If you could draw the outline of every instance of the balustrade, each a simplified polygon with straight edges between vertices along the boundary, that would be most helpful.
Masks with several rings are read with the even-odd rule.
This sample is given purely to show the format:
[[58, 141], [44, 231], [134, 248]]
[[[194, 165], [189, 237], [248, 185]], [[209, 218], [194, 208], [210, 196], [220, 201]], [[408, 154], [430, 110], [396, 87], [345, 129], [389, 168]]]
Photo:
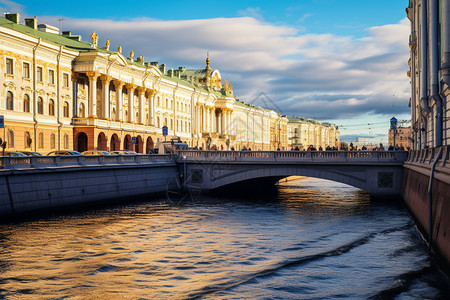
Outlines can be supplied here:
[[71, 166], [92, 166], [113, 165], [121, 165], [133, 163], [138, 164], [171, 163], [172, 160], [170, 155], [160, 154], [158, 155], [119, 155], [103, 156], [99, 155], [85, 156], [43, 156], [9, 157], [0, 157], [0, 169], [20, 169], [24, 170], [36, 168]]
[[261, 160], [266, 161], [270, 160], [284, 162], [294, 161], [327, 162], [341, 162], [364, 161], [374, 161], [378, 162], [385, 161], [402, 161], [406, 160], [408, 152], [404, 151], [342, 151], [291, 151], [210, 151], [188, 150], [178, 151], [178, 156], [184, 160], [192, 160], [190, 161], [203, 160], [232, 161], [238, 161]]

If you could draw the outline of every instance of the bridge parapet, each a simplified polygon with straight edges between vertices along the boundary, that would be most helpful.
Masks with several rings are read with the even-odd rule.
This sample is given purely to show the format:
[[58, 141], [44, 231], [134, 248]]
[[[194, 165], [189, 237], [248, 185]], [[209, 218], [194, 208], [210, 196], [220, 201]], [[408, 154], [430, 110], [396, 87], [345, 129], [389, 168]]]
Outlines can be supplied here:
[[313, 162], [336, 163], [367, 162], [381, 163], [382, 162], [391, 163], [395, 162], [402, 163], [408, 158], [408, 151], [305, 151], [218, 151], [183, 150], [178, 152], [178, 156], [180, 160], [189, 161], [244, 162], [248, 162], [252, 161], [257, 162]]
[[171, 162], [172, 160], [170, 155], [110, 155], [106, 156], [98, 155], [93, 155], [91, 156], [38, 156], [16, 157], [0, 157], [0, 169], [12, 169], [35, 168], [55, 167], [84, 166], [127, 165], [128, 164], [150, 164], [166, 162]]

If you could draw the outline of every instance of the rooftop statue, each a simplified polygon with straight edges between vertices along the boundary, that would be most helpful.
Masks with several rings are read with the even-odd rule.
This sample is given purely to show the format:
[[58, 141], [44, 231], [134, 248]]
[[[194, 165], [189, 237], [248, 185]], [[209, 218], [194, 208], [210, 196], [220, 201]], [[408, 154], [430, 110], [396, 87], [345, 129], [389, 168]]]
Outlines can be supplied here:
[[92, 38], [92, 48], [97, 48], [98, 44], [98, 34], [97, 36], [96, 32], [93, 32], [90, 37]]
[[121, 55], [122, 53], [122, 48], [120, 44], [119, 43], [118, 49], [118, 51]]
[[107, 39], [106, 44], [106, 49], [108, 52], [110, 47], [110, 43], [109, 39]]
[[129, 56], [130, 61], [131, 59], [132, 61], [134, 56], [134, 52], [132, 49]]

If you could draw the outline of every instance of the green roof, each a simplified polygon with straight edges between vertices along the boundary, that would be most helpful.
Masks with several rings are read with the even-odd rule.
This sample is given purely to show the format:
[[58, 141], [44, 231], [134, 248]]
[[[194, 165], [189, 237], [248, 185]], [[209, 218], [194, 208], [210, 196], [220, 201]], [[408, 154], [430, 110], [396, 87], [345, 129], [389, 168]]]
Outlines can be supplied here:
[[71, 49], [77, 51], [83, 52], [90, 51], [109, 52], [113, 51], [108, 51], [104, 48], [99, 47], [96, 49], [91, 49], [91, 43], [84, 41], [80, 41], [70, 38], [66, 36], [56, 34], [42, 31], [20, 24], [15, 23], [5, 18], [0, 17], [0, 26], [12, 29], [27, 35], [42, 39], [42, 40]]

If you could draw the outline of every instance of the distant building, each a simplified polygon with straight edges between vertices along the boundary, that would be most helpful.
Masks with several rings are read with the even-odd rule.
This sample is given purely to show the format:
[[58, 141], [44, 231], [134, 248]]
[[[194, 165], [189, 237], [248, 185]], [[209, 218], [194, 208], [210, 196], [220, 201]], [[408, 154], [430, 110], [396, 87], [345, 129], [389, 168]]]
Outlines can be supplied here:
[[411, 127], [400, 127], [396, 129], [389, 129], [388, 138], [389, 146], [400, 148], [402, 147], [405, 149], [410, 149], [411, 147]]
[[340, 143], [340, 134], [336, 125], [306, 118], [293, 116], [289, 118], [288, 129], [288, 135], [289, 147], [293, 148], [297, 147], [301, 150], [306, 150], [311, 146], [317, 149], [322, 148], [324, 151], [327, 147], [339, 149]]

